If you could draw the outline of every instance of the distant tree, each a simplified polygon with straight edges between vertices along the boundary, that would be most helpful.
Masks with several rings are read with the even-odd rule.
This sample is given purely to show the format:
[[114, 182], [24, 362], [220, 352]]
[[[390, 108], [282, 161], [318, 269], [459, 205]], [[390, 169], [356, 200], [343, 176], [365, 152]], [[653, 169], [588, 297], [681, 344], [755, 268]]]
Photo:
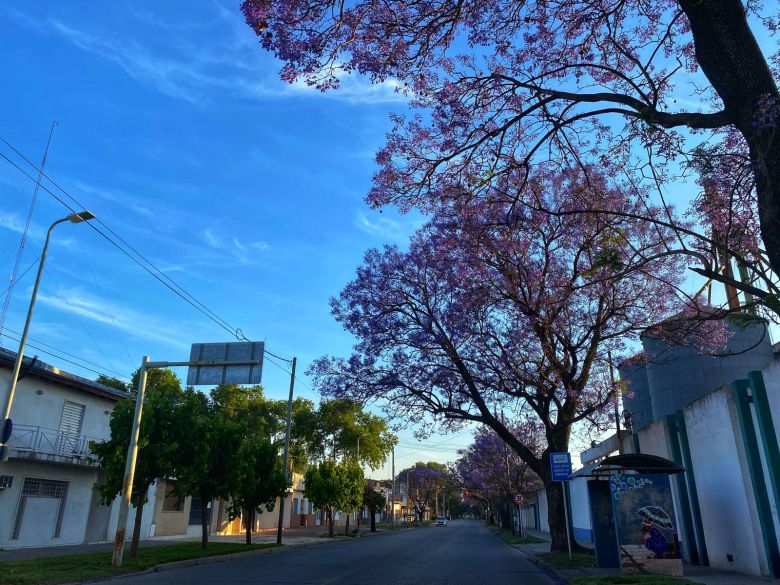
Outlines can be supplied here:
[[[174, 467], [173, 463], [178, 454], [177, 438], [180, 434], [175, 413], [176, 405], [184, 397], [179, 378], [171, 370], [153, 369], [148, 372], [145, 401], [140, 429], [138, 454], [136, 462], [131, 502], [136, 511], [130, 553], [131, 558], [136, 558], [140, 536], [143, 507], [147, 500], [146, 495], [149, 487], [159, 478], [171, 477]], [[112, 412], [109, 422], [111, 434], [110, 439], [100, 442], [92, 442], [90, 446], [99, 464], [105, 471], [105, 483], [98, 485], [103, 503], [110, 504], [121, 491], [124, 478], [125, 463], [130, 440], [135, 402], [132, 398], [118, 403]], [[139, 372], [135, 371], [131, 389], [137, 388]]]
[[363, 495], [363, 504], [365, 508], [367, 508], [370, 514], [370, 531], [375, 533], [376, 529], [375, 515], [385, 507], [387, 502], [386, 498], [382, 492], [376, 489], [376, 485], [371, 480], [367, 480], [365, 484]]
[[100, 384], [119, 390], [126, 392], [130, 390], [130, 385], [114, 377], [108, 376], [104, 374], [99, 374], [95, 381]]
[[256, 513], [262, 513], [262, 508], [272, 511], [277, 498], [282, 497], [289, 486], [283, 464], [278, 452], [278, 447], [268, 439], [254, 435], [248, 435], [243, 440], [236, 457], [236, 466], [234, 470], [237, 482], [237, 488], [233, 497], [229, 513], [232, 519], [244, 513], [247, 544], [251, 544], [251, 536]]
[[[305, 473], [309, 463], [324, 454], [324, 447], [321, 441], [321, 434], [319, 430], [319, 417], [312, 401], [300, 397], [293, 400], [292, 411], [289, 454], [289, 461], [290, 467], [294, 472]], [[281, 441], [286, 430], [287, 400], [269, 400], [269, 409], [273, 419], [273, 429], [271, 435]]]
[[[541, 480], [518, 455], [489, 427], [480, 427], [475, 434], [473, 443], [466, 448], [458, 451], [459, 457], [453, 466], [453, 474], [462, 489], [470, 493], [474, 497], [483, 497], [490, 505], [490, 509], [498, 511], [503, 528], [515, 530], [511, 520], [511, 513], [515, 506], [513, 497], [518, 493], [526, 496], [543, 487]], [[538, 424], [506, 424], [508, 428], [535, 452], [539, 452], [543, 449], [544, 439], [542, 430]]]
[[397, 440], [395, 436], [389, 429], [387, 423], [383, 418], [365, 411], [359, 402], [348, 399], [332, 399], [322, 401], [317, 413], [321, 446], [323, 450], [322, 455], [328, 455], [324, 451], [328, 442], [332, 450], [330, 454], [335, 457], [340, 456], [345, 460], [355, 460], [359, 450], [360, 462], [375, 470], [385, 462]]
[[426, 511], [437, 496], [437, 492], [448, 479], [448, 471], [446, 465], [430, 461], [426, 463], [418, 462], [413, 466], [399, 472], [396, 480], [401, 486], [408, 485], [409, 489], [408, 497], [412, 502], [416, 517], [418, 522], [422, 522]]

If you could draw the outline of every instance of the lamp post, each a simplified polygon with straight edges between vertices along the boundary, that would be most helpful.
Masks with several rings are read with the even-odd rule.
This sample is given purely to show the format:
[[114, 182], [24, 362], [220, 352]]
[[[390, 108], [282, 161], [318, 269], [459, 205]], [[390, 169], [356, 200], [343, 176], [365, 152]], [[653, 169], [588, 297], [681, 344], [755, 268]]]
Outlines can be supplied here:
[[56, 225], [69, 221], [75, 224], [96, 218], [91, 212], [84, 210], [79, 212], [71, 214], [52, 223], [48, 230], [41, 256], [34, 286], [18, 351], [16, 357], [13, 371], [11, 377], [9, 390], [2, 418], [3, 425], [0, 434], [0, 461], [5, 462], [8, 458], [8, 450], [7, 443], [12, 431], [12, 423], [10, 417], [19, 374], [21, 368], [27, 337], [45, 263], [51, 234]]

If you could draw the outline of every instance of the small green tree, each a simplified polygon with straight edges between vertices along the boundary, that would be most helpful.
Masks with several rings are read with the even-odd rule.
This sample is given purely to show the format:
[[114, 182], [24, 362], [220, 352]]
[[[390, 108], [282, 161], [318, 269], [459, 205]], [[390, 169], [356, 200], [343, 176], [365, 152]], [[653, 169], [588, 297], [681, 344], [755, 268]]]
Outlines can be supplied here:
[[310, 466], [307, 470], [304, 477], [305, 483], [305, 496], [317, 507], [326, 511], [329, 536], [333, 538], [333, 508], [340, 504], [342, 496], [343, 475], [345, 471], [343, 466], [331, 460], [326, 460], [315, 466]]
[[361, 467], [356, 462], [345, 462], [340, 465], [343, 470], [340, 476], [341, 482], [340, 499], [336, 507], [347, 514], [345, 525], [345, 534], [349, 534], [349, 526], [350, 514], [354, 511], [362, 510], [363, 497], [365, 482], [364, 475]]
[[363, 505], [369, 510], [370, 516], [370, 531], [375, 533], [376, 529], [375, 515], [381, 510], [385, 508], [387, 501], [383, 493], [377, 490], [375, 485], [371, 480], [367, 480], [365, 483], [363, 495]]
[[[147, 500], [146, 495], [151, 484], [159, 478], [171, 477], [174, 469], [173, 462], [177, 456], [179, 431], [175, 414], [176, 405], [183, 396], [181, 385], [177, 376], [169, 370], [153, 369], [148, 372], [145, 401], [139, 435], [139, 448], [136, 463], [131, 502], [136, 511], [130, 553], [131, 558], [136, 558], [140, 536], [143, 507]], [[112, 412], [109, 423], [111, 434], [110, 439], [98, 443], [92, 442], [90, 446], [99, 464], [106, 474], [104, 483], [98, 486], [103, 504], [108, 505], [121, 493], [136, 401], [131, 398], [118, 403]], [[135, 371], [132, 388], [137, 388], [139, 372]]]
[[238, 481], [238, 487], [234, 495], [229, 513], [232, 519], [245, 513], [246, 543], [251, 545], [251, 536], [256, 514], [262, 512], [262, 507], [272, 512], [277, 497], [283, 497], [289, 485], [277, 447], [269, 439], [253, 435], [249, 435], [244, 438], [236, 458], [235, 474]]

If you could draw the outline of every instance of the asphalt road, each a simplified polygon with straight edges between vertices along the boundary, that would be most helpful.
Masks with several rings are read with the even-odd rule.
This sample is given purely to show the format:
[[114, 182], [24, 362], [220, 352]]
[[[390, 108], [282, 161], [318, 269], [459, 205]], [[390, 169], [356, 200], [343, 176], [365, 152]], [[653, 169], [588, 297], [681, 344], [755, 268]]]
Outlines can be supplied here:
[[552, 585], [553, 581], [533, 564], [518, 550], [507, 545], [476, 520], [459, 520], [443, 528], [422, 528], [358, 539], [348, 539], [242, 558], [229, 561], [123, 578], [119, 581], [111, 581], [112, 585], [169, 585], [181, 583], [187, 585], [250, 584], [431, 585], [439, 584], [456, 585]]

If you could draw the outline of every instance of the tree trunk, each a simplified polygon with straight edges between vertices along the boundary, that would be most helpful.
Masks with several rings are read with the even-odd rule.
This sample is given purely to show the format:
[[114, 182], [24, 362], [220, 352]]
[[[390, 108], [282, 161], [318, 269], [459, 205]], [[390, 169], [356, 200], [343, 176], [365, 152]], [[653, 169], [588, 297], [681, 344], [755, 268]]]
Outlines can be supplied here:
[[209, 530], [209, 522], [210, 518], [208, 518], [208, 502], [206, 498], [203, 494], [200, 495], [201, 517], [201, 527], [202, 531], [201, 538], [201, 548], [207, 548], [208, 544]]
[[509, 530], [513, 528], [511, 518], [511, 511], [506, 501], [500, 503], [499, 510], [499, 514], [501, 526], [504, 530]]
[[702, 70], [723, 102], [726, 118], [742, 133], [748, 145], [755, 179], [762, 236], [772, 269], [776, 272], [780, 271], [780, 137], [775, 137], [779, 119], [761, 121], [759, 117], [763, 106], [780, 107], [780, 93], [765, 57], [755, 38], [748, 22], [742, 0], [678, 0], [689, 21], [694, 41], [696, 59]]
[[143, 512], [143, 504], [145, 497], [146, 490], [139, 490], [133, 498], [135, 501], [135, 508], [136, 512], [135, 514], [133, 532], [130, 551], [130, 558], [135, 559], [137, 556], [139, 546], [141, 525]]
[[245, 524], [246, 530], [246, 536], [245, 540], [247, 545], [250, 545], [252, 542], [252, 531], [254, 526], [255, 510], [247, 508], [246, 511], [246, 520]]
[[376, 532], [375, 512], [373, 509], [369, 509], [370, 513], [370, 531], [372, 532]]
[[347, 513], [346, 515], [345, 528], [345, 535], [348, 534], [349, 530], [349, 527], [350, 513]]
[[334, 537], [334, 531], [333, 520], [332, 507], [329, 506], [327, 509], [327, 519], [328, 525], [329, 537]]

